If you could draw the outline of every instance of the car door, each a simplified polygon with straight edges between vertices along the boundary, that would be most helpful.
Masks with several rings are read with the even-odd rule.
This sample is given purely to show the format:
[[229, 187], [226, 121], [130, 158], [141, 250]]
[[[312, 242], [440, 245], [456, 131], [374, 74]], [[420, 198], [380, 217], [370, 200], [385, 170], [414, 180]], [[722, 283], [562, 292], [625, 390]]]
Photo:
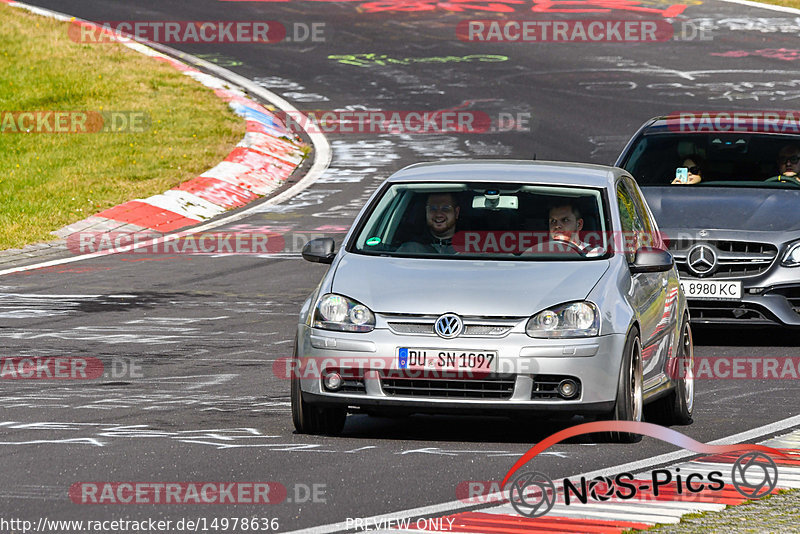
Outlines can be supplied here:
[[[668, 311], [670, 307], [668, 300], [669, 272], [632, 274], [630, 301], [637, 310], [640, 320], [644, 379], [652, 378], [659, 374], [668, 353], [671, 341], [670, 336], [671, 331], [668, 327], [671, 317]], [[617, 198], [624, 237], [621, 242], [625, 243], [625, 252], [629, 263], [634, 262], [636, 250], [642, 246], [653, 246], [657, 233], [640, 193], [632, 180], [623, 178], [617, 183]]]
[[[675, 268], [657, 274], [662, 276], [660, 283], [663, 289], [663, 310], [655, 329], [654, 344], [653, 366], [660, 370], [676, 349], [679, 342], [676, 335], [678, 323], [681, 319], [679, 307], [680, 283]], [[630, 188], [634, 203], [641, 211], [643, 220], [647, 226], [646, 230], [649, 234], [648, 245], [666, 250], [667, 246], [663, 239], [654, 217], [645, 200], [641, 190], [632, 178], [626, 182]]]

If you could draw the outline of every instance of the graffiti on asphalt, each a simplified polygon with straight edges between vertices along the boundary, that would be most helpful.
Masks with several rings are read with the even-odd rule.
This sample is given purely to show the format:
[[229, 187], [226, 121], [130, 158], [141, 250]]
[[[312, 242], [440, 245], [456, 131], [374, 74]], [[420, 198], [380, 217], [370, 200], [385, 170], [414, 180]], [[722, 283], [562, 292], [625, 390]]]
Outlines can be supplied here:
[[233, 58], [216, 53], [211, 53], [207, 54], [195, 54], [195, 56], [202, 59], [218, 65], [224, 67], [235, 67], [242, 66], [244, 63], [240, 61]]
[[[413, 159], [428, 158], [464, 158], [472, 156], [507, 156], [511, 154], [511, 148], [499, 142], [488, 142], [462, 139], [456, 136], [430, 135], [423, 139], [410, 135], [380, 135], [370, 139], [336, 139], [331, 141], [332, 162], [317, 182], [324, 188], [304, 191], [283, 204], [256, 209], [261, 213], [269, 213], [270, 217], [289, 216], [294, 212], [319, 206], [330, 199], [331, 206], [325, 209], [315, 209], [311, 215], [316, 218], [348, 220], [355, 217], [381, 182], [398, 166], [404, 153], [413, 155]], [[423, 84], [423, 79], [398, 69], [380, 69], [380, 75], [389, 75], [395, 83], [400, 84], [402, 92], [412, 92]], [[304, 91], [305, 87], [281, 78], [261, 78], [261, 84], [272, 89], [295, 91]], [[334, 188], [356, 183], [360, 183], [361, 191], [358, 195], [349, 194], [337, 202], [343, 190]], [[466, 101], [453, 109], [470, 108], [477, 102], [487, 102], [506, 110], [507, 103], [493, 99], [484, 101]], [[362, 104], [354, 104], [338, 108], [334, 111], [366, 111], [376, 108]], [[362, 63], [369, 58], [375, 58], [374, 53], [354, 56], [331, 56], [355, 59]], [[348, 228], [328, 225], [317, 228], [338, 228], [342, 231]], [[443, 93], [431, 85], [426, 91]], [[473, 56], [483, 58], [487, 56]]]
[[395, 145], [392, 141], [385, 139], [370, 139], [366, 140], [336, 140], [332, 142], [333, 156], [332, 164], [321, 179], [328, 182], [357, 181], [363, 183], [363, 191], [354, 197], [348, 197], [344, 204], [336, 204], [323, 211], [311, 215], [316, 217], [329, 218], [354, 218], [377, 187], [390, 173], [385, 172], [385, 166], [400, 160], [400, 155], [396, 153]]
[[712, 56], [738, 58], [751, 56], [782, 60], [787, 61], [795, 61], [800, 59], [800, 49], [776, 48], [778, 49], [762, 49], [749, 51], [745, 50], [739, 50], [720, 53], [711, 53]]
[[670, 18], [681, 14], [688, 6], [684, 4], [672, 4], [663, 9], [656, 7], [647, 7], [637, 0], [534, 0], [534, 5], [531, 10], [538, 13], [609, 13], [613, 11], [625, 11], [660, 15], [665, 18]]
[[687, 21], [702, 30], [709, 31], [719, 30], [738, 31], [751, 31], [763, 33], [782, 33], [795, 34], [800, 31], [800, 17], [748, 17], [716, 18], [704, 17], [702, 18], [694, 18]]
[[581, 84], [583, 89], [596, 93], [603, 93], [639, 90], [643, 89], [653, 91], [660, 97], [703, 97], [709, 100], [720, 100], [729, 102], [745, 100], [760, 101], [792, 101], [800, 98], [800, 79], [785, 79], [773, 81], [714, 81], [704, 82], [684, 80], [666, 83], [657, 83], [641, 84], [631, 81], [608, 83], [587, 82]]
[[[343, 0], [356, 4], [358, 10], [367, 13], [392, 12], [424, 12], [438, 10], [457, 13], [474, 12], [512, 13], [527, 10], [539, 13], [608, 13], [612, 11], [624, 11], [638, 13], [656, 14], [666, 18], [674, 17], [683, 13], [688, 6], [700, 4], [701, 0], [688, 0], [679, 4], [672, 4], [665, 0], [492, 0], [488, 1], [472, 0], [449, 0], [445, 1], [429, 0], [387, 0], [379, 1]], [[293, 0], [219, 0], [224, 2], [231, 1], [243, 1], [273, 3], [285, 3]], [[307, 0], [318, 2], [338, 2], [342, 0]]]
[[[293, 437], [262, 433], [257, 427], [234, 427], [187, 430], [170, 430], [155, 428], [145, 424], [119, 425], [104, 423], [66, 422], [34, 422], [0, 421], [0, 430], [17, 431], [12, 434], [26, 433], [25, 439], [11, 440], [0, 437], [0, 446], [22, 446], [37, 444], [89, 445], [95, 447], [107, 447], [121, 440], [159, 439], [182, 443], [213, 447], [218, 450], [227, 449], [257, 448], [280, 452], [303, 452], [349, 454], [357, 454], [369, 451], [384, 452], [382, 447], [371, 445], [352, 448], [346, 443], [314, 443], [292, 442]], [[454, 456], [475, 455], [486, 457], [519, 457], [519, 451], [481, 449], [443, 449], [436, 447], [394, 450], [395, 455], [417, 454]], [[563, 458], [571, 456], [565, 452], [551, 451], [550, 455]]]
[[[747, 100], [760, 102], [769, 101], [791, 101], [800, 98], [800, 70], [762, 69], [729, 69], [685, 70], [670, 68], [647, 62], [640, 62], [616, 56], [596, 56], [595, 62], [611, 64], [600, 68], [591, 68], [552, 72], [553, 77], [558, 80], [562, 91], [573, 83], [581, 92], [618, 99], [621, 93], [654, 95], [660, 98], [705, 98], [711, 101], [718, 100], [729, 102]], [[552, 73], [539, 71], [542, 76]]]
[[258, 77], [252, 79], [255, 83], [263, 87], [279, 93], [284, 97], [296, 102], [315, 102], [328, 101], [328, 98], [320, 94], [307, 92], [305, 86], [295, 82], [282, 78], [274, 76]]
[[378, 65], [382, 66], [390, 64], [408, 65], [414, 63], [433, 63], [437, 64], [446, 63], [481, 62], [503, 62], [509, 60], [508, 56], [482, 54], [459, 56], [426, 57], [418, 58], [392, 58], [382, 54], [366, 53], [368, 54], [334, 55], [329, 55], [328, 59], [335, 60], [343, 64], [352, 65], [360, 67], [369, 67], [374, 65]]

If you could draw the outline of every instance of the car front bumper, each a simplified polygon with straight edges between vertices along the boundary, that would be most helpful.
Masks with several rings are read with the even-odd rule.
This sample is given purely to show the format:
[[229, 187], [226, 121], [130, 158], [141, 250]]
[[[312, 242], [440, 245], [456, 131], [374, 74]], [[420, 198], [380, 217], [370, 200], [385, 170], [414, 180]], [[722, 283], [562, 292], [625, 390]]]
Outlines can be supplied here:
[[734, 300], [687, 299], [693, 324], [746, 325], [762, 326], [766, 325], [800, 327], [800, 283], [769, 286], [756, 281], [744, 280], [742, 288], [742, 298]]
[[[315, 404], [342, 405], [367, 411], [394, 410], [429, 413], [561, 413], [586, 414], [608, 412], [613, 410], [626, 335], [618, 334], [578, 339], [534, 339], [517, 330], [502, 337], [464, 337], [448, 340], [429, 335], [399, 335], [388, 329], [377, 329], [369, 333], [331, 332], [299, 325], [297, 351], [295, 355], [296, 366], [304, 401]], [[492, 373], [457, 376], [453, 373], [426, 374], [398, 369], [398, 351], [400, 347], [460, 351], [496, 351], [497, 366]], [[550, 393], [552, 386], [565, 378], [574, 379], [579, 385], [579, 394], [570, 400]], [[333, 369], [345, 376], [345, 387], [333, 392], [325, 387], [321, 378]]]

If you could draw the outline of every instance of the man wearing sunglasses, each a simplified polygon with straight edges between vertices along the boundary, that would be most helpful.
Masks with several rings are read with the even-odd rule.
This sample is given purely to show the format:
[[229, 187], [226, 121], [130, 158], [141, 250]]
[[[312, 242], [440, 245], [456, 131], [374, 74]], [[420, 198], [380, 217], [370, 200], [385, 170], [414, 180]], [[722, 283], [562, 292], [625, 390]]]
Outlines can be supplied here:
[[779, 175], [768, 179], [767, 182], [790, 182], [800, 186], [800, 145], [795, 145], [791, 144], [783, 147], [778, 153], [777, 164]]

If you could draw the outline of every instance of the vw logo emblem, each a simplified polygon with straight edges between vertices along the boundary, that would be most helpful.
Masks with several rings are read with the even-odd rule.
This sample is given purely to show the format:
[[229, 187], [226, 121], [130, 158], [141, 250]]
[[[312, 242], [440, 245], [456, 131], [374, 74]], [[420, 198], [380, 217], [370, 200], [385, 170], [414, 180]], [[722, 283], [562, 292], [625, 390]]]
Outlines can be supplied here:
[[705, 276], [713, 274], [717, 266], [717, 256], [715, 251], [710, 245], [704, 244], [698, 244], [689, 250], [687, 257], [687, 269], [696, 276]]
[[435, 331], [437, 335], [443, 338], [448, 339], [454, 338], [461, 334], [463, 327], [463, 323], [460, 317], [455, 314], [450, 313], [440, 316], [435, 323]]

